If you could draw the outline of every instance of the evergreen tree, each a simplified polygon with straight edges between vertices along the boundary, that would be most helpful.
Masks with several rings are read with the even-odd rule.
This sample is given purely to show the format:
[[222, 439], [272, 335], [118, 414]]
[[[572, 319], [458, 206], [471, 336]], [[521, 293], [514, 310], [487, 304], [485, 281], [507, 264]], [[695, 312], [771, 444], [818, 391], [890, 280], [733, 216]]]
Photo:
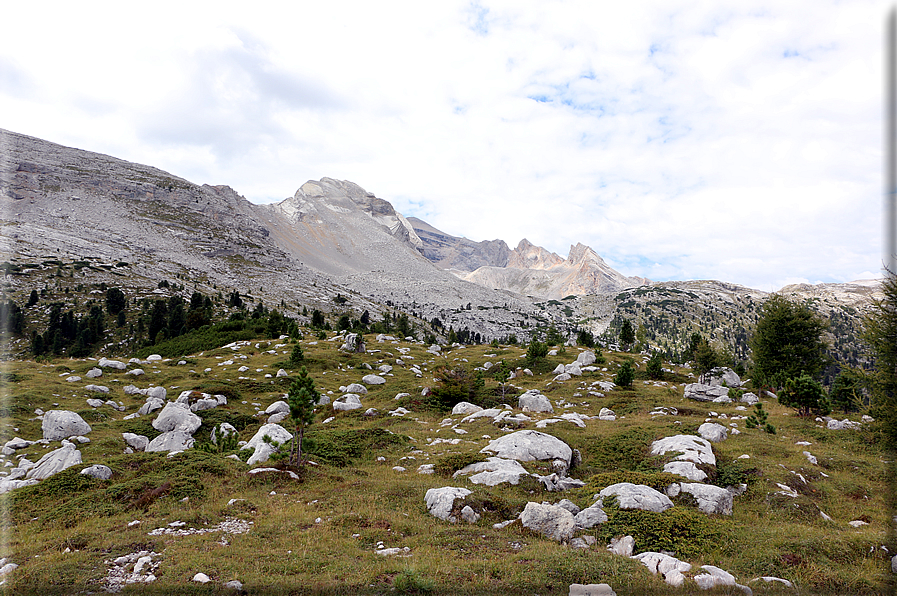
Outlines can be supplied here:
[[294, 366], [304, 360], [304, 354], [300, 344], [296, 342], [296, 344], [292, 350], [290, 357], [290, 363]]
[[719, 365], [720, 359], [719, 355], [704, 338], [701, 338], [695, 350], [693, 359], [694, 363], [694, 371], [698, 374], [700, 382], [703, 382], [705, 375], [711, 371]]
[[287, 400], [290, 410], [290, 416], [295, 428], [295, 433], [292, 441], [291, 452], [291, 461], [297, 466], [302, 465], [302, 444], [305, 428], [313, 423], [314, 413], [314, 408], [320, 398], [320, 394], [316, 389], [313, 379], [309, 377], [306, 368], [302, 367], [298, 375], [291, 383]]
[[893, 453], [897, 451], [897, 272], [888, 271], [882, 283], [883, 299], [875, 301], [872, 312], [866, 317], [863, 338], [869, 347], [875, 363], [875, 369], [872, 377], [873, 399], [873, 416], [878, 420], [884, 434], [886, 448]]
[[662, 357], [659, 351], [653, 351], [651, 356], [646, 365], [647, 375], [652, 379], [659, 380], [663, 379]]
[[821, 373], [825, 363], [825, 346], [821, 336], [827, 325], [809, 307], [792, 302], [781, 296], [773, 295], [762, 307], [755, 331], [750, 341], [753, 352], [754, 367], [752, 372], [755, 382], [775, 387], [782, 387], [787, 379], [800, 377], [804, 373], [815, 380]]
[[106, 301], [106, 309], [111, 315], [116, 315], [126, 307], [126, 298], [123, 292], [118, 288], [108, 288], [106, 292], [105, 303]]
[[39, 297], [37, 292], [34, 288], [30, 294], [29, 298], [26, 304], [26, 308], [29, 308], [34, 305], [39, 301]]
[[634, 377], [634, 368], [631, 360], [627, 358], [621, 365], [614, 379], [615, 384], [621, 387], [631, 387]]
[[621, 327], [620, 336], [620, 341], [624, 351], [628, 351], [634, 342], [635, 340], [635, 333], [632, 324], [628, 319], [624, 319]]
[[784, 388], [778, 394], [779, 403], [786, 406], [795, 408], [800, 416], [808, 416], [812, 414], [827, 415], [830, 411], [822, 385], [805, 373], [797, 377], [786, 379]]

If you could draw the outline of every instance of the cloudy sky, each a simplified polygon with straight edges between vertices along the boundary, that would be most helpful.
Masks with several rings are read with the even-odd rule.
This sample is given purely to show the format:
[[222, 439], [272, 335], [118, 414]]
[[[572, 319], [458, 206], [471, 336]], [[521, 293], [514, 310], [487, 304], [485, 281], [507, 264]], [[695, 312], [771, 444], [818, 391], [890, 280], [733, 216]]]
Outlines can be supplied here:
[[307, 180], [328, 177], [352, 181], [445, 232], [478, 240], [501, 238], [514, 247], [522, 237], [566, 257], [571, 244], [586, 243], [622, 273], [659, 280], [718, 279], [765, 290], [800, 281], [837, 282], [878, 276], [882, 263], [882, 43], [887, 4], [877, 1], [781, 0], [600, 2], [596, 1], [284, 2], [160, 2], [133, 4], [117, 2], [37, 2], [6, 3], [0, 47], [0, 128], [159, 167], [193, 182], [230, 185], [252, 202], [282, 201]]

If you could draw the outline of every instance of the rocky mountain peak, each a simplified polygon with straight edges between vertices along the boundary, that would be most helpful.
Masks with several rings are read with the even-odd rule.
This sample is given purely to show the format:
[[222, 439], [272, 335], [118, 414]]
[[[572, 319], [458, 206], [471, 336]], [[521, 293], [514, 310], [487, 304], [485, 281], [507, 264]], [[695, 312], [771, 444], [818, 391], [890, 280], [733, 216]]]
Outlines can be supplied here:
[[583, 264], [587, 262], [593, 262], [606, 267], [605, 261], [591, 248], [581, 243], [577, 243], [576, 245], [572, 245], [569, 252], [567, 262], [570, 266], [575, 266]]
[[524, 238], [518, 244], [510, 256], [508, 267], [522, 269], [530, 269], [545, 270], [563, 263], [564, 259], [556, 254], [552, 253], [541, 247], [535, 245]]

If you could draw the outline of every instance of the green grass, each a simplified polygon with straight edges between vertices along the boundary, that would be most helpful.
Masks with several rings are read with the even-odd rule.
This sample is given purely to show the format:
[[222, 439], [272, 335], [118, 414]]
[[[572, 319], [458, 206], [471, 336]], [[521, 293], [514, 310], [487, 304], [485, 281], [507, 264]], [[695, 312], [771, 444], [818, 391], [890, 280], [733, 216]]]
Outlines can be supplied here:
[[[754, 593], [879, 593], [889, 561], [880, 546], [888, 543], [887, 487], [885, 459], [872, 432], [829, 431], [773, 402], [764, 403], [778, 434], [745, 429], [744, 420], [735, 420], [741, 433], [713, 446], [719, 463], [709, 483], [747, 482], [750, 488], [735, 500], [733, 516], [708, 516], [683, 502], [662, 515], [608, 509], [609, 522], [590, 531], [599, 545], [583, 551], [555, 543], [514, 524], [497, 531], [491, 524], [516, 517], [527, 503], [570, 499], [583, 508], [602, 487], [618, 482], [637, 482], [661, 488], [678, 478], [660, 472], [665, 459], [648, 456], [652, 440], [695, 430], [713, 412], [744, 416], [732, 405], [692, 403], [681, 397], [687, 370], [676, 373], [677, 387], [646, 385], [637, 379], [632, 390], [591, 397], [587, 387], [596, 380], [610, 380], [625, 355], [606, 351], [608, 372], [594, 372], [557, 384], [548, 373], [559, 363], [573, 362], [577, 349], [544, 360], [547, 372], [512, 380], [516, 389], [502, 401], [515, 406], [520, 391], [540, 388], [556, 407], [556, 414], [573, 411], [595, 417], [603, 406], [618, 414], [616, 422], [589, 420], [583, 430], [564, 420], [544, 428], [582, 453], [582, 464], [570, 474], [587, 482], [586, 488], [550, 494], [531, 478], [516, 486], [484, 487], [450, 475], [467, 464], [485, 459], [478, 451], [505, 432], [486, 419], [460, 426], [467, 434], [453, 432], [461, 417], [424, 408], [420, 395], [437, 366], [465, 363], [471, 370], [488, 360], [523, 366], [523, 347], [472, 346], [432, 356], [420, 345], [367, 343], [382, 352], [351, 355], [338, 353], [336, 342], [310, 343], [313, 333], [304, 333], [305, 365], [320, 391], [334, 400], [344, 387], [386, 362], [395, 368], [384, 386], [369, 388], [362, 410], [337, 414], [328, 406], [320, 408], [305, 436], [304, 452], [316, 465], [305, 465], [297, 481], [282, 471], [248, 475], [245, 463], [196, 449], [169, 458], [166, 454], [124, 453], [123, 431], [156, 437], [152, 416], [123, 420], [146, 400], [122, 392], [125, 384], [166, 386], [171, 400], [187, 389], [228, 396], [228, 405], [198, 413], [204, 423], [193, 437], [205, 443], [213, 426], [229, 421], [247, 441], [267, 419], [256, 413], [284, 396], [290, 379], [265, 378], [284, 364], [292, 343], [268, 355], [255, 343], [279, 343], [260, 336], [236, 352], [212, 347], [151, 367], [137, 379], [107, 370], [100, 380], [127, 409], [89, 408], [82, 383], [67, 383], [62, 373], [82, 374], [97, 364], [88, 360], [18, 361], [1, 380], [11, 398], [0, 405], [0, 440], [41, 436], [34, 408], [77, 410], [91, 424], [90, 443], [79, 446], [84, 462], [36, 485], [3, 495], [9, 514], [3, 520], [10, 558], [21, 566], [7, 578], [13, 593], [101, 592], [108, 559], [145, 549], [163, 553], [152, 592], [210, 594], [231, 578], [241, 580], [249, 593], [566, 594], [571, 583], [609, 583], [618, 594], [682, 594], [632, 560], [607, 553], [605, 541], [621, 533], [635, 536], [637, 549], [667, 549], [694, 565], [713, 564], [733, 573], [741, 584], [761, 575], [775, 575], [797, 583], [797, 592], [753, 582]], [[462, 501], [483, 514], [474, 525], [444, 523], [427, 513], [423, 498], [427, 488], [465, 486], [474, 492]], [[179, 520], [194, 528], [209, 528], [230, 517], [254, 522], [249, 533], [148, 536], [149, 531]], [[104, 482], [77, 473], [94, 462], [108, 465], [115, 474]], [[374, 553], [379, 540], [389, 547], [409, 547], [410, 557], [384, 557]], [[680, 416], [652, 418], [648, 413], [658, 404], [679, 408]], [[50, 449], [37, 444], [18, 452], [34, 462]], [[190, 580], [198, 570], [210, 575], [213, 584], [197, 587]], [[776, 482], [794, 487], [798, 498], [778, 496]], [[416, 474], [420, 464], [435, 464], [435, 475]], [[870, 525], [852, 529], [846, 523], [863, 515]], [[526, 469], [548, 473], [549, 465], [531, 461]], [[387, 414], [400, 405], [412, 411], [402, 418]], [[237, 353], [248, 357], [228, 366], [217, 366]], [[412, 363], [426, 369], [419, 379], [406, 368]], [[819, 465], [808, 464], [804, 449], [818, 458]], [[370, 406], [379, 412], [373, 419], [361, 415]], [[546, 415], [532, 414], [528, 429]], [[498, 386], [487, 374], [487, 391]], [[149, 494], [168, 483], [156, 498]], [[405, 357], [395, 347], [411, 349]]]

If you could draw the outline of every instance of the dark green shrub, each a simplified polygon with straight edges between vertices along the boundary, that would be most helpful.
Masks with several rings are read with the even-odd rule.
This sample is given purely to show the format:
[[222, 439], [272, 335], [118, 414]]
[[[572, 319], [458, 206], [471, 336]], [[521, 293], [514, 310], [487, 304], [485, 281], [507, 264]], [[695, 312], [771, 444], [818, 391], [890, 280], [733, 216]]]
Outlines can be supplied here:
[[631, 387], [635, 375], [635, 371], [631, 360], [625, 359], [621, 365], [614, 379], [614, 383], [618, 386], [626, 388]]
[[823, 416], [828, 414], [830, 410], [822, 385], [807, 374], [803, 374], [799, 377], [786, 379], [784, 388], [778, 394], [780, 404], [797, 409], [798, 416], [808, 416], [812, 414]]
[[606, 543], [616, 536], [633, 535], [636, 552], [653, 551], [657, 552], [664, 551], [673, 552], [678, 559], [694, 559], [710, 552], [716, 545], [722, 535], [723, 524], [698, 511], [687, 508], [674, 507], [661, 513], [639, 510], [624, 510], [605, 507], [609, 520], [601, 525], [598, 538]]
[[365, 458], [373, 458], [378, 450], [382, 450], [404, 445], [409, 439], [404, 436], [391, 433], [383, 429], [363, 429], [341, 430], [314, 429], [305, 436], [303, 442], [303, 448], [306, 453], [323, 463], [339, 467], [345, 467], [356, 459]]

